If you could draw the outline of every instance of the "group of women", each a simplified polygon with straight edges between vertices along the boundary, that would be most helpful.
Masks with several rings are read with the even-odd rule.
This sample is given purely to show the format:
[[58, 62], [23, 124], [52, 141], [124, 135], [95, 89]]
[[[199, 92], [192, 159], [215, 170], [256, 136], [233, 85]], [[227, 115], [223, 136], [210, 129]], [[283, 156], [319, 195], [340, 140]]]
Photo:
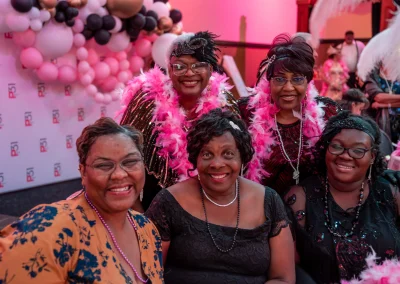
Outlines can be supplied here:
[[[396, 185], [383, 178], [384, 164], [379, 148], [381, 134], [375, 123], [366, 118], [343, 111], [330, 99], [320, 97], [312, 83], [314, 62], [313, 49], [301, 38], [278, 37], [259, 68], [257, 84], [248, 97], [236, 101], [229, 92], [229, 86], [217, 63], [215, 36], [207, 32], [184, 35], [174, 42], [168, 53], [168, 76], [156, 68], [133, 80], [126, 91], [124, 112], [120, 127], [109, 118], [102, 118], [84, 129], [77, 143], [83, 190], [68, 200], [36, 207], [0, 232], [0, 282], [5, 283], [288, 283], [333, 283], [358, 276], [366, 266], [365, 259], [372, 248], [382, 260], [400, 256], [400, 234], [398, 224], [400, 198]], [[146, 210], [144, 216], [136, 211]], [[143, 189], [143, 201], [139, 198]]]

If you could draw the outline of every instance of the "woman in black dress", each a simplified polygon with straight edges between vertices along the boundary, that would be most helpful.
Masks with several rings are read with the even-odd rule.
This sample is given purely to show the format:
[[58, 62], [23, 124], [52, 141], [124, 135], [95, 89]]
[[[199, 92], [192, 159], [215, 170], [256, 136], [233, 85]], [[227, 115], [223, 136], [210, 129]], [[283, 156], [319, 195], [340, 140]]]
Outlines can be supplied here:
[[189, 159], [199, 174], [194, 177], [163, 190], [156, 196], [146, 214], [156, 225], [161, 235], [163, 243], [163, 256], [165, 260], [165, 283], [193, 284], [198, 283], [216, 284], [227, 283], [294, 283], [294, 246], [283, 204], [277, 193], [272, 189], [253, 182], [240, 176], [241, 168], [249, 162], [254, 152], [249, 134], [243, 122], [229, 111], [224, 112], [216, 108], [198, 120], [188, 134], [188, 147]]
[[306, 270], [317, 283], [336, 283], [343, 279], [350, 279], [359, 275], [362, 270], [366, 268], [365, 257], [374, 250], [381, 261], [387, 258], [400, 257], [399, 205], [400, 197], [397, 187], [390, 185], [388, 181], [382, 177], [384, 162], [379, 149], [380, 139], [380, 132], [375, 122], [369, 119], [343, 111], [329, 120], [319, 141], [316, 145], [317, 152], [316, 161], [319, 174], [306, 179], [298, 186], [294, 186], [285, 197], [285, 202], [289, 206], [294, 229], [296, 236], [296, 247], [300, 262], [300, 266]]

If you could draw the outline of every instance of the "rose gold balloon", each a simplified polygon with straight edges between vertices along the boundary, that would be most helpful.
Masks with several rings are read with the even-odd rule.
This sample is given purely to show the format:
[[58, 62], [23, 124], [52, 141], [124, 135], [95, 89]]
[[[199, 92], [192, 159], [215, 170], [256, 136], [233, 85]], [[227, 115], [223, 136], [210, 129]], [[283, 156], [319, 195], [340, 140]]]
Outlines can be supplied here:
[[180, 25], [173, 25], [173, 26], [170, 32], [177, 35], [181, 35], [183, 31], [182, 26]]
[[70, 6], [77, 8], [81, 8], [87, 4], [87, 0], [67, 0], [67, 2], [68, 2]]
[[140, 11], [143, 4], [143, 0], [107, 0], [107, 4], [106, 5], [111, 15], [124, 19], [129, 18], [135, 15]]
[[163, 31], [167, 31], [171, 30], [171, 29], [173, 25], [172, 19], [169, 17], [161, 17], [158, 22], [158, 28]]
[[48, 10], [56, 7], [57, 3], [57, 0], [39, 0], [39, 3], [41, 7]]

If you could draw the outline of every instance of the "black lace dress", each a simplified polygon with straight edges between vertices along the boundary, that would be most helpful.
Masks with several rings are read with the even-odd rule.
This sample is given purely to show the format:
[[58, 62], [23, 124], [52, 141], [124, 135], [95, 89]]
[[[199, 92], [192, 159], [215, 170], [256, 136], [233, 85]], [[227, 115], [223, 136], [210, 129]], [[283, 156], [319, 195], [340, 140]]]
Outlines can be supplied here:
[[[356, 227], [353, 236], [346, 239], [342, 239], [332, 236], [325, 225], [324, 204], [325, 187], [322, 178], [314, 176], [307, 179], [301, 183], [305, 192], [305, 199], [303, 194], [290, 192], [286, 197], [286, 201], [295, 231], [297, 251], [300, 257], [300, 266], [306, 270], [317, 283], [339, 283], [341, 279], [350, 279], [360, 274], [366, 267], [365, 257], [371, 253], [371, 246], [381, 259], [400, 257], [400, 240], [399, 221], [396, 201], [388, 182], [382, 178], [373, 183], [369, 194], [361, 208], [359, 219], [359, 223]], [[328, 194], [329, 215], [335, 230], [341, 235], [351, 231], [352, 223], [355, 218], [355, 211], [351, 208], [345, 211], [337, 205], [330, 194]], [[305, 218], [304, 226], [297, 223]], [[293, 213], [292, 208], [298, 208]]]
[[[238, 229], [237, 241], [233, 249], [227, 253], [221, 253], [214, 245], [207, 229], [206, 222], [195, 217], [183, 209], [170, 192], [164, 189], [155, 197], [149, 209], [145, 214], [152, 220], [157, 227], [163, 241], [170, 241], [168, 253], [164, 271], [165, 284], [218, 284], [229, 283], [264, 284], [268, 279], [268, 274], [270, 259], [269, 239], [279, 234], [282, 228], [288, 226], [288, 221], [283, 203], [277, 193], [269, 188], [265, 188], [264, 208], [267, 221], [254, 229]], [[229, 247], [236, 228], [210, 224], [211, 231], [217, 243], [222, 247]]]

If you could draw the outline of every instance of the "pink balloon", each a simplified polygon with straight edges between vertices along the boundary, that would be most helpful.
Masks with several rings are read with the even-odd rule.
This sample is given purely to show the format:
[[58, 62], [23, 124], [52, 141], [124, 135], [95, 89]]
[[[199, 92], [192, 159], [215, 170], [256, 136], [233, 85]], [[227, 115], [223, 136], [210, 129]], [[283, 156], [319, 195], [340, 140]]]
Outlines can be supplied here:
[[105, 94], [104, 97], [103, 103], [106, 104], [107, 104], [111, 103], [112, 99], [112, 96], [109, 94]]
[[74, 43], [75, 47], [81, 47], [85, 45], [86, 41], [85, 37], [80, 33], [78, 33], [74, 35]]
[[95, 101], [99, 103], [103, 103], [104, 99], [104, 95], [101, 93], [97, 93], [95, 96]]
[[25, 67], [29, 69], [35, 69], [40, 67], [43, 63], [43, 57], [40, 52], [36, 49], [32, 47], [30, 47], [23, 50], [20, 55], [21, 64]]
[[80, 82], [81, 82], [83, 86], [87, 86], [91, 84], [93, 82], [93, 78], [90, 75], [86, 74], [81, 77], [80, 78]]
[[95, 72], [93, 68], [89, 68], [89, 69], [86, 74], [88, 74], [92, 79], [93, 81], [95, 77]]
[[86, 48], [85, 47], [81, 47], [77, 49], [76, 54], [78, 60], [84, 60], [88, 59], [88, 52]]
[[[137, 55], [141, 56], [142, 57], [146, 57], [150, 55], [151, 53], [152, 45], [150, 41], [146, 39], [138, 39], [135, 44], [135, 48]], [[159, 3], [161, 2], [157, 2], [154, 4]]]
[[116, 54], [116, 59], [120, 61], [127, 59], [127, 53], [123, 51], [119, 52]]
[[114, 52], [118, 52], [122, 51], [128, 47], [130, 43], [130, 39], [127, 33], [126, 32], [123, 32], [119, 33], [113, 34], [109, 42], [108, 42], [107, 46], [109, 49], [110, 50]]
[[72, 28], [73, 32], [79, 34], [77, 33], [81, 33], [84, 29], [84, 25], [83, 21], [77, 18], [75, 19], [75, 23], [73, 27]]
[[44, 62], [37, 70], [37, 72], [38, 78], [44, 82], [49, 82], [54, 81], [57, 79], [58, 75], [58, 68], [53, 64], [49, 62]]
[[43, 26], [43, 24], [41, 20], [39, 19], [34, 19], [30, 21], [30, 27], [33, 31], [37, 32], [41, 30]]
[[146, 39], [150, 41], [150, 42], [154, 42], [158, 37], [159, 36], [155, 33], [152, 34], [148, 36], [146, 36]]
[[118, 60], [112, 57], [109, 57], [105, 59], [104, 62], [107, 63], [110, 68], [111, 74], [112, 75], [116, 75], [119, 70], [119, 64]]
[[42, 54], [44, 58], [50, 59], [54, 59], [62, 56], [69, 52], [73, 45], [73, 33], [70, 27], [67, 26], [63, 23], [58, 23], [53, 20], [51, 20], [37, 33], [36, 37], [35, 46]]
[[33, 46], [35, 42], [36, 37], [36, 33], [30, 29], [24, 32], [17, 32], [13, 34], [13, 39], [15, 44], [24, 48]]
[[86, 92], [89, 96], [94, 96], [98, 91], [97, 87], [95, 85], [91, 84], [89, 85], [85, 88]]
[[29, 17], [27, 15], [16, 12], [10, 12], [5, 16], [5, 20], [7, 25], [12, 31], [17, 32], [22, 32], [28, 30], [30, 23]]
[[113, 76], [109, 76], [111, 77], [106, 78], [101, 86], [102, 91], [106, 92], [110, 92], [114, 90], [118, 82], [117, 78]]
[[120, 99], [121, 95], [121, 92], [118, 90], [116, 90], [111, 93], [112, 101], [116, 101]]
[[118, 17], [114, 16], [113, 17], [116, 23], [115, 27], [111, 30], [110, 29], [110, 33], [117, 33], [121, 30], [122, 26], [122, 22]]
[[94, 67], [95, 75], [95, 77], [97, 80], [101, 80], [107, 78], [110, 74], [110, 67], [104, 62], [98, 62]]
[[120, 60], [119, 66], [121, 71], [124, 71], [129, 69], [130, 65], [129, 61], [127, 60], [122, 60], [121, 62]]
[[88, 56], [87, 60], [90, 65], [92, 66], [96, 64], [99, 60], [99, 57], [97, 53], [94, 49], [93, 50], [92, 48], [88, 50]]
[[122, 71], [118, 73], [118, 81], [124, 83], [128, 81], [130, 79], [128, 71]]
[[90, 67], [89, 63], [86, 61], [81, 61], [80, 63], [79, 61], [78, 68], [79, 73], [83, 74], [89, 71]]
[[161, 2], [154, 2], [149, 9], [150, 10], [152, 10], [157, 13], [157, 14], [159, 18], [164, 17], [169, 17], [169, 9], [167, 5], [165, 3]]
[[139, 56], [132, 56], [130, 60], [130, 70], [134, 73], [138, 73], [144, 66], [144, 60]]
[[63, 66], [61, 67], [60, 67], [58, 71], [59, 71], [58, 78], [62, 83], [67, 84], [74, 82], [77, 78], [77, 74], [75, 68], [74, 68], [70, 66]]

